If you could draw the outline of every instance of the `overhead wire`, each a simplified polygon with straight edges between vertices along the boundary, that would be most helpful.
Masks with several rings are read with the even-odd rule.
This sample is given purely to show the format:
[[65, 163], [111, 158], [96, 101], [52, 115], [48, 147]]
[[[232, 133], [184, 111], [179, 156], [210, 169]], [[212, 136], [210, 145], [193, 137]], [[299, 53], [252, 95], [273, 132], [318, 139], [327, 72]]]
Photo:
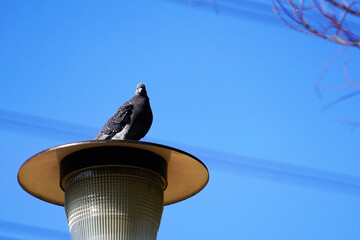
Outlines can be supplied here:
[[211, 11], [218, 15], [225, 15], [239, 18], [248, 19], [252, 21], [259, 22], [272, 25], [273, 26], [283, 26], [283, 24], [273, 12], [272, 9], [272, 5], [255, 1], [243, 0], [239, 1], [233, 0], [174, 0], [163, 0], [163, 1], [172, 3], [184, 6], [192, 7], [196, 9], [201, 10]]
[[[151, 141], [180, 148], [186, 151], [194, 153], [208, 165], [211, 170], [215, 169], [236, 174], [277, 181], [325, 190], [335, 191], [355, 195], [360, 195], [360, 177], [302, 166], [263, 159], [225, 152], [217, 151], [174, 142], [157, 140], [148, 138]], [[24, 134], [39, 135], [42, 137], [53, 138], [72, 141], [80, 141], [92, 139], [96, 134], [98, 129], [88, 126], [57, 120], [0, 109], [0, 129], [9, 131], [13, 131]]]
[[24, 224], [12, 222], [8, 221], [0, 220], [0, 239], [13, 240], [19, 239], [36, 240], [61, 240], [70, 239], [70, 235], [68, 232], [49, 229], [48, 228], [40, 227]]

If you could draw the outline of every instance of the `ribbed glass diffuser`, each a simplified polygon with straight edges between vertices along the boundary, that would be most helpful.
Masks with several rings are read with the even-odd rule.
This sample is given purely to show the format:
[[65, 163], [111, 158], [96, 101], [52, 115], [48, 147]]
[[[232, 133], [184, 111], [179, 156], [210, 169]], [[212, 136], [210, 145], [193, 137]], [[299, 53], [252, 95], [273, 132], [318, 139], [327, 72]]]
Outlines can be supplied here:
[[72, 174], [65, 182], [65, 208], [72, 240], [155, 240], [159, 227], [163, 209], [164, 198], [163, 191], [163, 183], [158, 175], [153, 172], [140, 168], [124, 167], [117, 166], [113, 167], [99, 167], [86, 170]]

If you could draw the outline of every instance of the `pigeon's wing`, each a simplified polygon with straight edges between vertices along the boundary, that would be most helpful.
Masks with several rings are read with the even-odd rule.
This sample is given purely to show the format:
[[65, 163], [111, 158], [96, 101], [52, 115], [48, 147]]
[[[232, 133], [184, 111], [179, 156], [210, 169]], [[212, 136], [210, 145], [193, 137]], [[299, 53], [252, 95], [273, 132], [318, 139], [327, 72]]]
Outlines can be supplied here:
[[119, 107], [119, 108], [115, 113], [106, 123], [102, 128], [99, 133], [95, 138], [95, 140], [101, 140], [110, 139], [116, 134], [122, 131], [126, 124], [130, 124], [131, 120], [131, 116], [133, 112], [133, 105], [131, 101], [128, 101]]

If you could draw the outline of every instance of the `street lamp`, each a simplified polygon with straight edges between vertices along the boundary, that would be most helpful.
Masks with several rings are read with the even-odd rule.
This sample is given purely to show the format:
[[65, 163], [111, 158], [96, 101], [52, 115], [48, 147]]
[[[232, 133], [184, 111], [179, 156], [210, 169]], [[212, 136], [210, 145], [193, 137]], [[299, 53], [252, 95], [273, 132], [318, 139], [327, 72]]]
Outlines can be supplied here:
[[152, 240], [156, 239], [164, 206], [184, 200], [194, 195], [203, 189], [208, 182], [209, 174], [205, 165], [197, 158], [183, 151], [170, 147], [154, 143], [135, 141], [112, 141], [86, 141], [67, 144], [45, 150], [28, 159], [21, 167], [18, 174], [18, 180], [23, 189], [32, 195], [49, 203], [65, 206], [69, 229], [73, 240], [108, 240], [112, 239], [121, 240]]

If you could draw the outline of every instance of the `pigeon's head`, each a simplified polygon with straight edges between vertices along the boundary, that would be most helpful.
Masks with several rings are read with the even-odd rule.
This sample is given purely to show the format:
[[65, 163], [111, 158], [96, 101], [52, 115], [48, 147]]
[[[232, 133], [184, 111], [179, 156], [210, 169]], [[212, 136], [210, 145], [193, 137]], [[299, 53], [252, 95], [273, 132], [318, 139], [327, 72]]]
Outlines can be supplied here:
[[142, 96], [147, 96], [147, 94], [145, 86], [143, 83], [139, 83], [137, 86], [135, 94]]

